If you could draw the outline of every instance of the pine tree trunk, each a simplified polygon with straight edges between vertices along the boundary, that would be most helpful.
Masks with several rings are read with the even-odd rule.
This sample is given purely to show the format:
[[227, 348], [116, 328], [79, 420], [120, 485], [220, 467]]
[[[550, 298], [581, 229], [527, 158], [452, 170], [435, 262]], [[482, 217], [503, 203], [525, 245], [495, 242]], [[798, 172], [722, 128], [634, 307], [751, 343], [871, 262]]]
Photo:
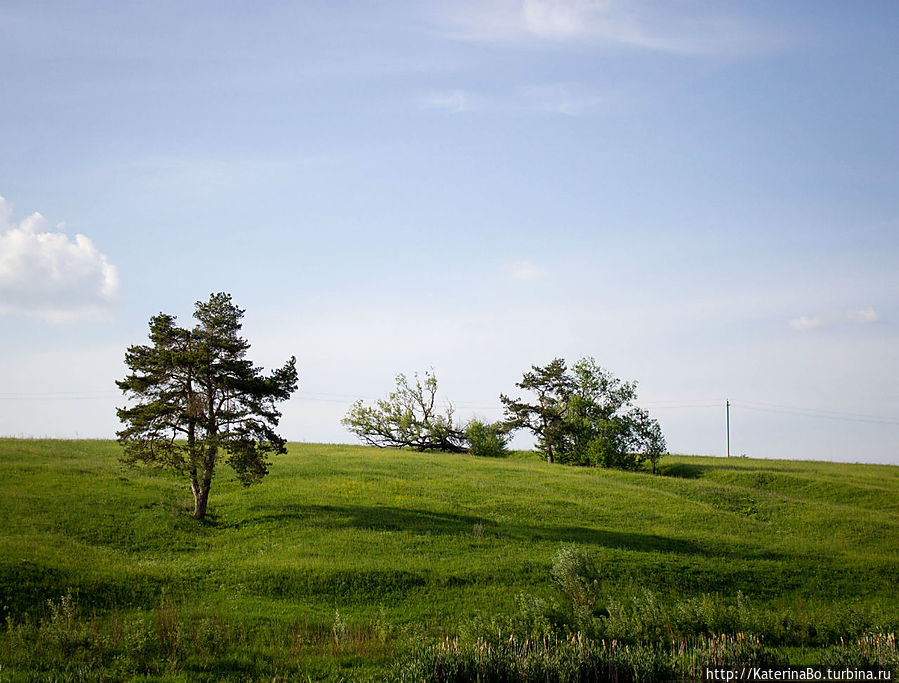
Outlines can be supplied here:
[[[194, 490], [195, 503], [194, 518], [200, 520], [204, 520], [205, 518], [208, 500], [217, 454], [217, 446], [213, 443], [206, 446], [202, 476], [197, 483], [197, 486]], [[192, 477], [192, 489], [194, 485], [194, 481]]]
[[195, 508], [200, 495], [200, 486], [196, 468], [192, 467], [190, 470], [190, 481], [191, 491], [195, 500]]
[[204, 520], [205, 518], [211, 484], [211, 473], [205, 473], [199, 482], [192, 476], [191, 482], [195, 500], [195, 507], [193, 517], [199, 520]]

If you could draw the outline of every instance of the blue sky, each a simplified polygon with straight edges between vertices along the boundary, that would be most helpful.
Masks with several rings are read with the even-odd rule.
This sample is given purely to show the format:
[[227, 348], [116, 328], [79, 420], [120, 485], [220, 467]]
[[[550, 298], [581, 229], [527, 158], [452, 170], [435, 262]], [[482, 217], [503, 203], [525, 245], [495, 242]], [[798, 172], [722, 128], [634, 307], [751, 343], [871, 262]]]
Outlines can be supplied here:
[[236, 3], [0, 2], [0, 196], [0, 434], [112, 436], [124, 348], [145, 339], [147, 318], [162, 310], [189, 319], [193, 301], [226, 290], [248, 311], [244, 328], [258, 362], [271, 367], [293, 353], [299, 358], [300, 392], [284, 409], [283, 433], [293, 440], [352, 441], [338, 422], [351, 398], [382, 396], [396, 373], [432, 368], [460, 416], [499, 417], [498, 400], [532, 363], [589, 355], [623, 378], [639, 380], [640, 399], [660, 421], [673, 451], [718, 454], [724, 451], [723, 400], [732, 398], [732, 452], [756, 456], [899, 462], [899, 164], [899, 50], [894, 46], [899, 9], [896, 3], [488, 0], [473, 2]]

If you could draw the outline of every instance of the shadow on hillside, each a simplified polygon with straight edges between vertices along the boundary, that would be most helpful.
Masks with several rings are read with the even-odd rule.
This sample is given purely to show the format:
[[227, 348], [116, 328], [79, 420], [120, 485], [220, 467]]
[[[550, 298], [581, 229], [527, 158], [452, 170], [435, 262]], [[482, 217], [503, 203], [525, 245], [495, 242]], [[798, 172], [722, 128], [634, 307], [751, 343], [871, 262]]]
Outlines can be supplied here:
[[682, 464], [675, 464], [669, 466], [660, 468], [660, 474], [665, 476], [688, 479], [693, 479], [700, 478], [704, 472], [708, 468], [700, 465]]
[[701, 478], [707, 473], [714, 471], [728, 471], [746, 473], [772, 472], [777, 474], [803, 472], [801, 469], [785, 467], [778, 463], [766, 466], [754, 460], [752, 469], [738, 464], [740, 460], [735, 462], [722, 459], [722, 464], [705, 464], [679, 463], [660, 466], [659, 473], [663, 476], [687, 479], [696, 479]]
[[[481, 532], [484, 538], [507, 538], [522, 541], [543, 541], [591, 545], [623, 550], [714, 556], [722, 554], [687, 540], [650, 534], [583, 527], [527, 524], [499, 524], [485, 518], [469, 515], [383, 506], [366, 506], [290, 505], [264, 511], [253, 518], [256, 523], [275, 523], [280, 526], [293, 522], [312, 528], [350, 528], [380, 531], [401, 531], [418, 534], [470, 535], [474, 540], [476, 523], [483, 526]], [[742, 551], [735, 553], [731, 550], [725, 553], [732, 557], [759, 558], [759, 554]]]
[[544, 540], [556, 542], [596, 545], [614, 549], [644, 552], [658, 552], [684, 554], [703, 554], [704, 552], [700, 547], [691, 541], [649, 534], [580, 527], [530, 526], [519, 526], [509, 529], [509, 537], [522, 540]]
[[276, 522], [280, 524], [292, 521], [297, 521], [312, 527], [339, 528], [353, 528], [386, 531], [408, 531], [418, 533], [456, 534], [466, 531], [471, 532], [475, 523], [483, 523], [483, 519], [477, 517], [424, 510], [414, 510], [384, 506], [365, 506], [353, 505], [341, 506], [319, 505], [287, 505], [254, 517], [256, 522]]

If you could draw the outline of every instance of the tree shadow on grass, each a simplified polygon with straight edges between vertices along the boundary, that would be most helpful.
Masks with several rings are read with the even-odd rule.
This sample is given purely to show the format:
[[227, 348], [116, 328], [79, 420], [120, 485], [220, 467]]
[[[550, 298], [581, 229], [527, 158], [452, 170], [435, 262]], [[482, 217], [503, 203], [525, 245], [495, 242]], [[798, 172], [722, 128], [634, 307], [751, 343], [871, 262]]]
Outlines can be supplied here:
[[320, 527], [336, 529], [343, 528], [353, 528], [380, 531], [405, 531], [414, 533], [453, 534], [472, 531], [474, 524], [484, 522], [484, 518], [425, 510], [411, 509], [383, 506], [366, 506], [352, 505], [342, 506], [320, 505], [286, 505], [274, 508], [253, 517], [252, 521], [256, 523], [276, 523], [280, 525], [296, 522], [313, 528]]
[[802, 472], [802, 470], [795, 468], [784, 467], [778, 464], [769, 466], [759, 465], [749, 468], [733, 464], [729, 464], [726, 460], [720, 464], [706, 464], [678, 463], [660, 466], [659, 472], [662, 476], [686, 479], [696, 479], [704, 477], [706, 473], [718, 470], [724, 470], [749, 474], [762, 472], [780, 474], [794, 472]]
[[668, 466], [662, 466], [659, 473], [664, 476], [687, 479], [696, 479], [702, 477], [707, 468], [703, 466], [690, 464], [679, 464], [681, 463]]
[[643, 552], [656, 552], [686, 554], [702, 554], [703, 550], [692, 541], [650, 534], [571, 526], [514, 526], [509, 529], [509, 537], [518, 540], [529, 540], [596, 545], [613, 549]]
[[[542, 541], [583, 544], [623, 550], [709, 556], [718, 556], [724, 553], [705, 548], [689, 540], [650, 534], [575, 526], [497, 523], [485, 518], [470, 515], [384, 506], [368, 506], [290, 505], [264, 511], [252, 518], [255, 523], [284, 525], [293, 523], [312, 528], [348, 528], [378, 531], [399, 531], [416, 534], [470, 535], [475, 538], [475, 525], [481, 525], [480, 533], [485, 537], [504, 538], [527, 542]], [[762, 554], [736, 550], [727, 553], [732, 557], [761, 558]], [[763, 554], [766, 559], [771, 558], [770, 554]]]

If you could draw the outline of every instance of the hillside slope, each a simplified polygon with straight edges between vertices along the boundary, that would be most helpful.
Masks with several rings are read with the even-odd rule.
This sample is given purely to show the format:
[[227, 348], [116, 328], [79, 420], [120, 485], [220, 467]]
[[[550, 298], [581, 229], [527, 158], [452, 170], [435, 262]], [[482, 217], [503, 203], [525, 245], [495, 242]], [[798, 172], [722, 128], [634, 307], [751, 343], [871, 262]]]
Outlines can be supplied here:
[[702, 595], [742, 596], [758, 605], [811, 611], [849, 605], [882, 613], [899, 614], [899, 467], [673, 456], [663, 461], [662, 476], [550, 465], [528, 456], [489, 461], [462, 455], [424, 454], [337, 445], [292, 444], [260, 485], [245, 489], [223, 469], [212, 486], [209, 523], [197, 523], [186, 514], [190, 501], [186, 481], [159, 472], [122, 470], [117, 462], [118, 446], [113, 442], [0, 440], [0, 615], [16, 622], [45, 614], [47, 603], [69, 593], [82, 613], [158, 609], [162, 604], [185, 606], [239, 622], [249, 634], [300, 622], [327, 632], [337, 615], [348, 624], [383, 622], [391, 628], [450, 634], [479, 614], [510, 613], [520, 593], [553, 598], [550, 568], [559, 548], [573, 543], [595, 555], [607, 596], [626, 596], [649, 590], [663, 600]]

